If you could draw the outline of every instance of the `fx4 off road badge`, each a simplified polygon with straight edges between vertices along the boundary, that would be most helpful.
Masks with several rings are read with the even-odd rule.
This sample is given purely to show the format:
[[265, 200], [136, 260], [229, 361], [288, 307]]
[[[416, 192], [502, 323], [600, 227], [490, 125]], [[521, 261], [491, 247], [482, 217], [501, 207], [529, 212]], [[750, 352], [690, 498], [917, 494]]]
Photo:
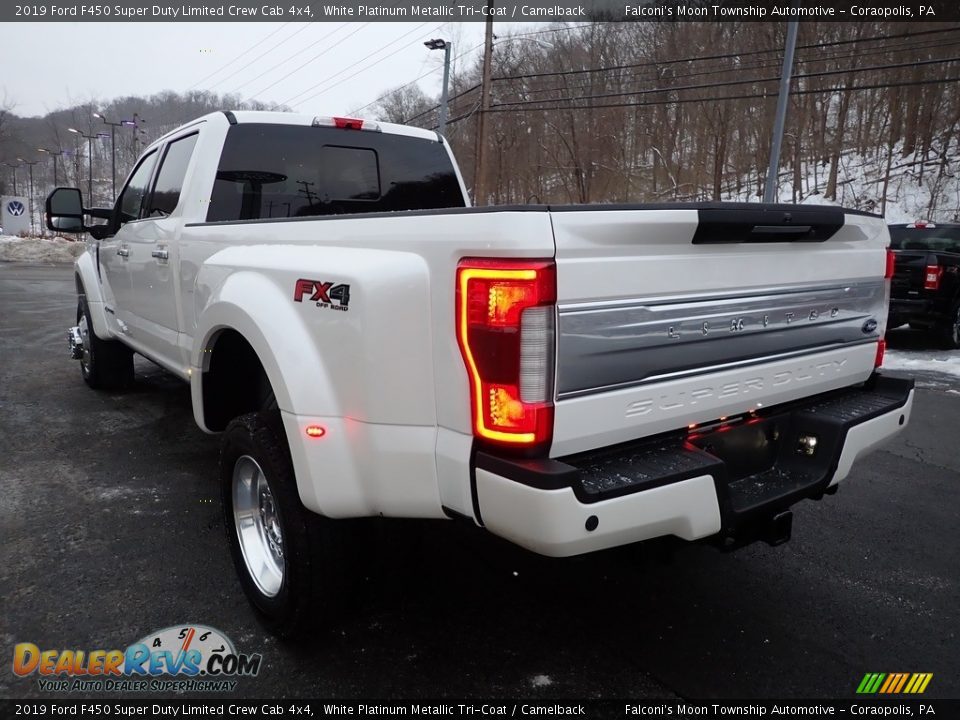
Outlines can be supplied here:
[[347, 284], [319, 281], [307, 279], [298, 279], [295, 286], [294, 297], [295, 302], [303, 302], [305, 296], [318, 307], [342, 311], [347, 311], [350, 298], [350, 286]]

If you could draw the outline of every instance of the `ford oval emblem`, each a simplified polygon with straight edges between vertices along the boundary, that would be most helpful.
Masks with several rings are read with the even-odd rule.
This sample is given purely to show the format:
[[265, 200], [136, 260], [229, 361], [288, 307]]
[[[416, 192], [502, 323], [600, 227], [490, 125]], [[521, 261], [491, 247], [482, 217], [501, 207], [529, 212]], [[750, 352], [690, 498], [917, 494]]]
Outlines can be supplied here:
[[877, 328], [878, 324], [875, 319], [871, 318], [864, 323], [862, 327], [862, 331], [867, 334], [874, 332]]

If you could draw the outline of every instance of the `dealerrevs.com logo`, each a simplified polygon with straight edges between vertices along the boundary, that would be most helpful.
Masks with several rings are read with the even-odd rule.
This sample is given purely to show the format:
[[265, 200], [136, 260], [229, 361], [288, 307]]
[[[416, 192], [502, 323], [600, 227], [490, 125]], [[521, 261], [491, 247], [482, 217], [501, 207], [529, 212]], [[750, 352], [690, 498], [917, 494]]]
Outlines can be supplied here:
[[14, 646], [13, 671], [17, 676], [26, 677], [37, 674], [39, 689], [45, 691], [129, 692], [188, 691], [233, 691], [239, 682], [237, 678], [256, 676], [261, 668], [262, 655], [239, 653], [230, 638], [214, 628], [193, 623], [165, 628], [149, 635], [123, 649], [43, 649], [32, 643], [20, 643]]

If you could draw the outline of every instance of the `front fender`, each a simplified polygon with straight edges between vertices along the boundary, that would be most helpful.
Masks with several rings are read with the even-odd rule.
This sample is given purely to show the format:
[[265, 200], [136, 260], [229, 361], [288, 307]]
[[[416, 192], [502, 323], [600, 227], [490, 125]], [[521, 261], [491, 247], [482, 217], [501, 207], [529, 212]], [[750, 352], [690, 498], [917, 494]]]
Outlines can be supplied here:
[[95, 252], [91, 246], [75, 260], [74, 267], [78, 294], [85, 295], [95, 336], [105, 340], [114, 337], [108, 326], [104, 306], [105, 306], [97, 268]]

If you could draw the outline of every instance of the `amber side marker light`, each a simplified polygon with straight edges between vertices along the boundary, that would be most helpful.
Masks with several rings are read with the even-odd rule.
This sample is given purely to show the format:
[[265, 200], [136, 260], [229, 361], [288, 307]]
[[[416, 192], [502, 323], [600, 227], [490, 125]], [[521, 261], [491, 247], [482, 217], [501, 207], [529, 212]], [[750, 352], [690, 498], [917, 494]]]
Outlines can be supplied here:
[[326, 430], [323, 426], [319, 425], [308, 425], [305, 430], [307, 436], [313, 438], [320, 438], [326, 435]]

